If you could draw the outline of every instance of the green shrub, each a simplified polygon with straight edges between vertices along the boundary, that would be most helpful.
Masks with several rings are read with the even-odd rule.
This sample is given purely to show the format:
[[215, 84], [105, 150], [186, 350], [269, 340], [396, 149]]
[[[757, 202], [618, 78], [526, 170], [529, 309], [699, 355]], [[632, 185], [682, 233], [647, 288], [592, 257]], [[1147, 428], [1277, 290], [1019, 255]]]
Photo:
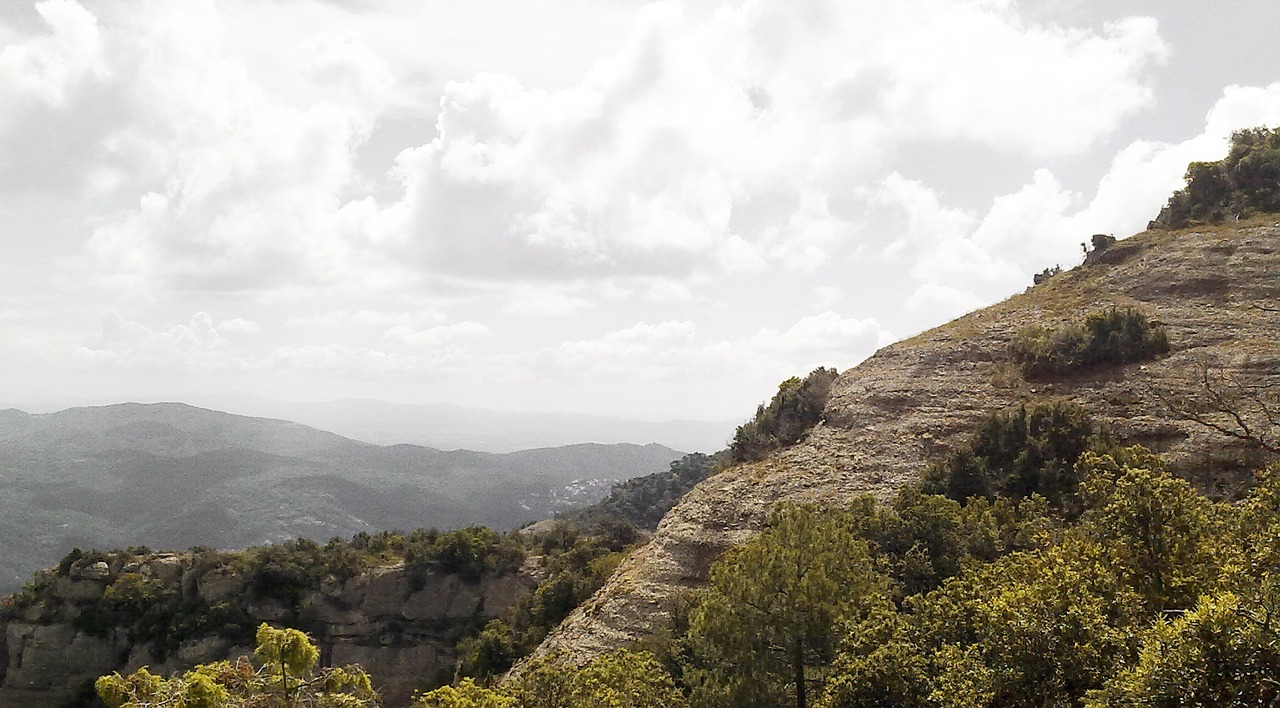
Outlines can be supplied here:
[[1155, 220], [1148, 226], [1158, 228], [1183, 228], [1194, 224], [1222, 222], [1229, 217], [1244, 217], [1254, 214], [1280, 211], [1280, 129], [1257, 127], [1232, 133], [1230, 151], [1223, 160], [1212, 162], [1191, 162], [1186, 171], [1186, 186], [1172, 195]]
[[1019, 499], [1038, 493], [1056, 507], [1070, 509], [1076, 506], [1080, 479], [1075, 464], [1080, 455], [1091, 448], [1105, 446], [1107, 437], [1096, 429], [1087, 411], [1074, 403], [1054, 401], [992, 414], [983, 419], [970, 439], [942, 461], [931, 466], [924, 475], [922, 490], [927, 494], [939, 494], [958, 501], [976, 496], [991, 499], [1001, 496]]
[[731, 461], [742, 462], [763, 459], [770, 451], [794, 444], [809, 430], [820, 421], [832, 384], [838, 375], [836, 369], [819, 368], [814, 370], [802, 380], [795, 376], [783, 382], [769, 404], [759, 406], [754, 418], [737, 429], [730, 451]]
[[1021, 364], [1025, 376], [1032, 377], [1046, 377], [1062, 375], [1094, 367], [1117, 365], [1152, 359], [1169, 351], [1170, 346], [1167, 332], [1163, 326], [1152, 322], [1138, 309], [1112, 307], [1106, 310], [1089, 314], [1082, 323], [1057, 329], [1034, 327], [1022, 331], [1012, 345], [1012, 357]]

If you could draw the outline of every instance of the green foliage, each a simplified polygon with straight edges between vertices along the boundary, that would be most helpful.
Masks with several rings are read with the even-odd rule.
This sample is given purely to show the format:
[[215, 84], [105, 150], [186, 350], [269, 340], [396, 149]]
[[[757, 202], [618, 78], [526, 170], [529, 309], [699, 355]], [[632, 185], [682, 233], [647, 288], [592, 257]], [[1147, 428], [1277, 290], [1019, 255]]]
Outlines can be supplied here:
[[543, 657], [533, 660], [513, 679], [497, 689], [482, 688], [468, 677], [455, 685], [442, 687], [417, 697], [413, 708], [572, 708], [684, 708], [686, 701], [673, 680], [654, 656], [646, 652], [622, 650], [600, 656], [583, 666], [576, 666], [562, 656]]
[[528, 655], [550, 631], [605, 583], [624, 557], [626, 535], [610, 524], [597, 525], [595, 533], [584, 533], [570, 523], [556, 521], [543, 531], [537, 541], [544, 578], [534, 590], [515, 604], [505, 618], [491, 621], [475, 635], [464, 637], [459, 643], [458, 675], [487, 679], [502, 674], [521, 658]]
[[1032, 539], [1050, 525], [1042, 497], [1017, 504], [1003, 497], [991, 503], [981, 498], [971, 498], [963, 503], [938, 495], [921, 493], [919, 486], [908, 486], [898, 494], [892, 505], [877, 507], [869, 498], [856, 505], [853, 513], [858, 520], [860, 536], [870, 542], [878, 568], [889, 575], [899, 598], [923, 593], [938, 587], [974, 562], [988, 562], [1010, 552], [1032, 548], [1035, 544]]
[[309, 539], [299, 538], [294, 540], [248, 549], [240, 559], [252, 593], [259, 598], [280, 600], [295, 606], [305, 593], [319, 588], [320, 582], [328, 576], [350, 577], [364, 569], [367, 563], [351, 560], [336, 552], [336, 547], [322, 547]]
[[1088, 707], [1095, 708], [1138, 706], [1173, 708], [1185, 706], [1273, 706], [1280, 704], [1280, 630], [1275, 619], [1280, 609], [1280, 595], [1272, 584], [1262, 596], [1247, 598], [1225, 592], [1202, 596], [1192, 610], [1173, 619], [1157, 621], [1145, 634], [1139, 659], [1135, 665], [1089, 696]]
[[261, 661], [256, 665], [244, 658], [233, 662], [221, 661], [197, 666], [181, 675], [166, 679], [152, 674], [144, 667], [126, 677], [116, 673], [100, 677], [95, 684], [96, 694], [108, 708], [158, 708], [165, 706], [192, 708], [249, 708], [259, 706], [331, 706], [335, 708], [358, 708], [377, 705], [377, 697], [365, 672], [357, 666], [323, 668], [317, 671], [318, 650], [306, 635], [296, 630], [272, 628], [264, 623], [258, 629], [256, 655]]
[[1218, 162], [1191, 162], [1186, 171], [1186, 186], [1172, 195], [1150, 227], [1181, 229], [1196, 224], [1221, 222], [1230, 217], [1242, 218], [1254, 214], [1280, 211], [1280, 129], [1258, 127], [1233, 132], [1229, 154]]
[[453, 685], [443, 686], [419, 696], [415, 699], [414, 708], [517, 708], [515, 699], [498, 691], [481, 686], [468, 677]]
[[762, 459], [772, 450], [795, 444], [800, 438], [820, 421], [832, 384], [838, 376], [835, 369], [817, 368], [803, 379], [793, 377], [781, 383], [778, 391], [767, 405], [759, 406], [754, 418], [737, 429], [730, 451], [731, 462], [742, 462]]
[[1219, 533], [1211, 502], [1199, 494], [1186, 481], [1169, 475], [1157, 457], [1140, 448], [1129, 448], [1112, 455], [1084, 454], [1079, 465], [1088, 475], [1083, 490], [1088, 509], [1081, 520], [1084, 530], [1094, 537], [1108, 542], [1111, 564], [1144, 599], [1150, 609], [1157, 612], [1190, 607], [1201, 593], [1210, 589], [1218, 570], [1216, 548], [1211, 542]]
[[624, 650], [600, 656], [582, 667], [574, 667], [566, 663], [563, 658], [554, 656], [535, 660], [512, 682], [508, 690], [522, 708], [667, 708], [683, 708], [686, 704], [683, 694], [677, 689], [672, 678], [651, 654]]
[[683, 495], [710, 475], [727, 461], [728, 453], [723, 451], [712, 455], [693, 453], [671, 463], [668, 471], [636, 478], [614, 485], [610, 493], [604, 500], [588, 507], [565, 514], [561, 518], [584, 529], [606, 521], [621, 521], [638, 528], [653, 531], [658, 523]]
[[924, 704], [928, 696], [930, 664], [908, 636], [909, 627], [905, 618], [890, 607], [875, 608], [867, 617], [851, 624], [841, 644], [839, 653], [833, 667], [833, 675], [816, 706], [820, 708], [879, 708], [883, 706], [915, 706]]
[[924, 475], [922, 488], [925, 493], [942, 495], [960, 502], [974, 496], [993, 500], [998, 496], [1019, 499], [1038, 493], [1058, 509], [1073, 509], [1077, 504], [1077, 490], [1080, 479], [1075, 464], [1081, 454], [1092, 447], [1106, 445], [1106, 436], [1096, 429], [1087, 411], [1075, 404], [1061, 401], [1051, 401], [991, 414], [984, 418], [971, 438], [942, 461], [931, 466]]
[[692, 617], [688, 640], [695, 660], [684, 671], [695, 705], [771, 706], [789, 704], [804, 708], [809, 691], [822, 685], [835, 652], [841, 626], [885, 602], [887, 579], [873, 569], [867, 542], [859, 538], [848, 516], [787, 505], [773, 511], [763, 532], [743, 546], [728, 552], [711, 569], [711, 584]]
[[1166, 330], [1162, 325], [1153, 323], [1136, 308], [1112, 308], [1088, 314], [1082, 323], [1054, 330], [1041, 327], [1032, 327], [1022, 331], [1012, 345], [1012, 356], [1021, 365], [1024, 375], [1034, 378], [1060, 376], [1100, 366], [1112, 366], [1152, 359], [1169, 351], [1170, 346]]

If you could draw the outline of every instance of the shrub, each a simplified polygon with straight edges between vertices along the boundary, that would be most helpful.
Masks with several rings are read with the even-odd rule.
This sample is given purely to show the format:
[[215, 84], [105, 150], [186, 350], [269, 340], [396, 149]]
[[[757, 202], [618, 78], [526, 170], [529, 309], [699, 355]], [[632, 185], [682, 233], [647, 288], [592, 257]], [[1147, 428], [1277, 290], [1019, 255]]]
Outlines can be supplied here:
[[940, 494], [958, 501], [976, 496], [991, 499], [1002, 496], [1018, 499], [1038, 493], [1059, 509], [1076, 507], [1080, 479], [1075, 464], [1080, 455], [1091, 448], [1106, 445], [1106, 435], [1097, 431], [1085, 409], [1069, 402], [1054, 401], [1047, 403], [1019, 407], [1012, 411], [992, 414], [983, 419], [970, 439], [941, 462], [934, 464], [925, 473], [921, 490], [928, 494]]
[[1042, 377], [1061, 375], [1097, 366], [1116, 365], [1151, 359], [1169, 351], [1169, 339], [1164, 327], [1151, 321], [1137, 309], [1112, 307], [1106, 310], [1089, 314], [1082, 323], [1053, 330], [1041, 327], [1033, 327], [1021, 332], [1011, 347], [1013, 358], [1021, 364], [1025, 376]]
[[819, 367], [802, 380], [795, 376], [781, 383], [779, 389], [767, 406], [759, 406], [754, 418], [737, 429], [730, 451], [732, 462], [742, 462], [763, 459], [770, 451], [796, 443], [803, 435], [820, 421], [832, 384], [838, 375], [836, 370]]
[[1190, 162], [1185, 175], [1186, 186], [1172, 195], [1165, 206], [1149, 226], [1155, 228], [1179, 228], [1202, 223], [1218, 223], [1229, 217], [1243, 217], [1258, 213], [1280, 211], [1280, 129], [1257, 127], [1232, 133], [1230, 151], [1224, 159], [1216, 162]]

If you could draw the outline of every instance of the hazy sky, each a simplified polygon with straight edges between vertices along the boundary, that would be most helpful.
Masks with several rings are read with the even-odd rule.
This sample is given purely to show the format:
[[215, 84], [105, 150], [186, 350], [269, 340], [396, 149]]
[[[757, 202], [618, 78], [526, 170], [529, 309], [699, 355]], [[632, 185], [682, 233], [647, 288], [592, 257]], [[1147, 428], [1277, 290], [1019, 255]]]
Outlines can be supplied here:
[[1046, 266], [1078, 264], [1081, 242], [1097, 231], [1126, 237], [1154, 217], [1191, 160], [1221, 158], [1232, 129], [1280, 122], [1280, 4], [1272, 0], [1027, 0], [608, 0], [4, 0], [0, 10], [0, 405], [36, 410], [105, 402], [250, 394], [293, 400], [360, 398], [668, 418], [729, 419], [748, 415], [784, 378], [823, 365], [850, 368], [879, 347], [1021, 290]]

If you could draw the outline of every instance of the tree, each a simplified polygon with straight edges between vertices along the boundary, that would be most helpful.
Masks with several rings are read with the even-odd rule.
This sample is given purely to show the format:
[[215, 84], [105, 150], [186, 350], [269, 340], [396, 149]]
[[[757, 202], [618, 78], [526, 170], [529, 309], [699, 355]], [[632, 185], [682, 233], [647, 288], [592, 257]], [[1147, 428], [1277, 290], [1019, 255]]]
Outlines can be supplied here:
[[468, 677], [455, 686], [446, 686], [418, 696], [413, 708], [562, 708], [685, 708], [685, 697], [676, 687], [672, 678], [653, 655], [646, 652], [621, 650], [597, 657], [583, 666], [575, 666], [568, 658], [561, 655], [544, 656], [531, 661], [515, 677], [499, 688], [490, 689], [477, 685]]
[[1172, 620], [1159, 620], [1146, 634], [1137, 664], [1091, 695], [1087, 705], [1091, 708], [1138, 705], [1165, 708], [1184, 706], [1274, 706], [1280, 704], [1280, 630], [1275, 617], [1280, 608], [1280, 596], [1273, 585], [1261, 597], [1243, 598], [1229, 591], [1203, 596], [1192, 610]]
[[1038, 493], [1059, 509], [1075, 507], [1079, 479], [1074, 465], [1081, 454], [1092, 447], [1106, 444], [1106, 436], [1097, 431], [1088, 412], [1078, 405], [1065, 401], [1048, 401], [985, 416], [971, 437], [943, 461], [932, 466], [925, 474], [923, 489], [926, 493], [941, 494], [961, 502], [973, 495], [993, 499], [998, 495], [1019, 499]]
[[695, 704], [710, 706], [773, 706], [788, 702], [806, 708], [810, 687], [820, 687], [837, 645], [842, 624], [885, 602], [887, 579], [873, 569], [867, 545], [843, 515], [784, 504], [772, 513], [763, 532], [745, 545], [729, 552], [711, 568], [711, 585], [692, 618], [689, 635], [693, 658], [685, 673]]
[[1167, 473], [1158, 457], [1139, 446], [1121, 450], [1112, 455], [1084, 454], [1079, 465], [1088, 475], [1082, 486], [1086, 509], [1081, 521], [1087, 533], [1107, 545], [1112, 563], [1154, 612], [1191, 607], [1200, 592], [1206, 590], [1217, 573], [1211, 540], [1216, 536], [1212, 505], [1186, 482]]
[[126, 677], [116, 673], [100, 677], [95, 683], [96, 694], [110, 708], [247, 708], [254, 706], [359, 708], [377, 706], [377, 696], [366, 673], [356, 666], [315, 670], [319, 655], [317, 648], [304, 633], [294, 629], [275, 629], [264, 623], [258, 628], [255, 655], [260, 661], [256, 665], [243, 656], [234, 662], [224, 661], [198, 666], [181, 675], [166, 679], [152, 674], [144, 667]]
[[1280, 454], [1280, 381], [1246, 361], [1234, 370], [1215, 363], [1201, 363], [1195, 369], [1190, 381], [1176, 390], [1168, 389], [1155, 390], [1155, 395], [1174, 417], [1191, 422], [1270, 453]]
[[781, 383], [779, 389], [767, 406], [759, 406], [754, 418], [737, 429], [730, 450], [731, 460], [735, 463], [762, 459], [772, 450], [794, 444], [821, 420], [831, 387], [837, 377], [837, 370], [819, 367], [804, 378], [793, 377]]
[[510, 694], [521, 708], [685, 708], [685, 697], [676, 687], [672, 678], [652, 654], [641, 651], [621, 650], [600, 656], [581, 667], [575, 667], [563, 656], [542, 657], [533, 661], [503, 689]]
[[498, 691], [481, 686], [468, 677], [461, 680], [457, 685], [440, 687], [418, 697], [413, 704], [414, 708], [516, 708], [515, 699]]

